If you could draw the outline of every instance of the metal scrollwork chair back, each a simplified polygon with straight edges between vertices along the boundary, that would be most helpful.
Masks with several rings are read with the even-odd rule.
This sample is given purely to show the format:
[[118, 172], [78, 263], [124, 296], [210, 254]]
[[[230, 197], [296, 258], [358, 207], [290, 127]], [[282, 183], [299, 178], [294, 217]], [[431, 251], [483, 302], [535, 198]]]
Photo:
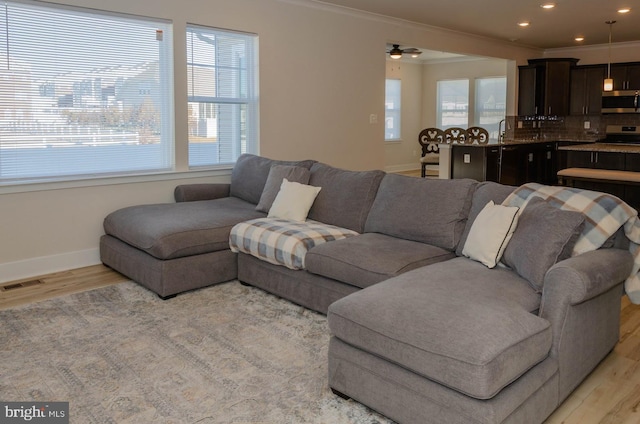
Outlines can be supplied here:
[[421, 163], [421, 175], [424, 179], [426, 175], [426, 165], [435, 165], [439, 164], [439, 144], [446, 143], [444, 131], [437, 128], [425, 128], [419, 134], [419, 142], [422, 148]]
[[445, 135], [446, 143], [453, 144], [466, 144], [468, 136], [467, 134], [467, 130], [463, 128], [459, 127], [451, 127], [444, 130]]
[[481, 127], [474, 126], [467, 129], [467, 144], [487, 144], [489, 140], [489, 134], [487, 130]]

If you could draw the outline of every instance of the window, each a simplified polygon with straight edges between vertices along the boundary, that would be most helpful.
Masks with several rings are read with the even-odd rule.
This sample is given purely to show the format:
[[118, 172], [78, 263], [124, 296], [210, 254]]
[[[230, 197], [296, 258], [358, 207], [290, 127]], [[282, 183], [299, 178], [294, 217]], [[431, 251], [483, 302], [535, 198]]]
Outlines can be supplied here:
[[468, 126], [469, 114], [469, 80], [465, 79], [459, 80], [442, 80], [437, 82], [437, 127], [444, 129], [451, 127], [461, 127], [465, 128]]
[[385, 102], [385, 140], [401, 140], [401, 80], [395, 79], [386, 79]]
[[473, 125], [480, 126], [488, 130], [491, 139], [497, 139], [499, 123], [506, 116], [506, 77], [489, 77], [475, 79], [474, 108], [471, 116], [469, 112], [469, 79], [438, 81], [437, 86], [438, 96], [437, 113], [437, 126], [444, 129], [454, 126], [466, 128]]
[[167, 22], [76, 8], [56, 6], [38, 2], [5, 2], [0, 8], [0, 184], [12, 184], [30, 181], [73, 179], [111, 174], [126, 174], [173, 169], [173, 117], [172, 28]]
[[257, 36], [196, 26], [187, 26], [188, 106], [189, 148], [189, 167], [209, 166], [235, 162], [241, 153], [258, 153]]
[[482, 78], [476, 79], [475, 121], [474, 124], [482, 127], [488, 130], [491, 139], [498, 139], [499, 122], [505, 118], [506, 112], [506, 77], [496, 77], [494, 78]]

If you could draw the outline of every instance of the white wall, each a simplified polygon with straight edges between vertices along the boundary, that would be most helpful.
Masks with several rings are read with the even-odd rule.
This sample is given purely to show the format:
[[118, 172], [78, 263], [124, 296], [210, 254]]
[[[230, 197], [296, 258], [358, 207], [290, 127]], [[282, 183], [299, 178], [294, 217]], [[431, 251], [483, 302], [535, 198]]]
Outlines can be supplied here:
[[[260, 137], [261, 155], [282, 159], [313, 158], [340, 167], [359, 170], [385, 167], [386, 148], [383, 138], [383, 118], [375, 125], [369, 124], [369, 114], [384, 116], [385, 45], [389, 41], [452, 52], [513, 59], [520, 62], [542, 54], [538, 51], [486, 39], [332, 7], [319, 3], [296, 0], [139, 0], [65, 0], [58, 3], [167, 19], [174, 24], [175, 120], [177, 171], [186, 172], [187, 96], [184, 31], [187, 23], [251, 32], [259, 35], [260, 73]], [[98, 262], [97, 250], [102, 220], [109, 212], [126, 205], [171, 201], [173, 187], [179, 183], [228, 180], [228, 174], [216, 177], [207, 174], [181, 175], [174, 177], [94, 181], [92, 186], [42, 185], [31, 187], [0, 187], [0, 282]]]

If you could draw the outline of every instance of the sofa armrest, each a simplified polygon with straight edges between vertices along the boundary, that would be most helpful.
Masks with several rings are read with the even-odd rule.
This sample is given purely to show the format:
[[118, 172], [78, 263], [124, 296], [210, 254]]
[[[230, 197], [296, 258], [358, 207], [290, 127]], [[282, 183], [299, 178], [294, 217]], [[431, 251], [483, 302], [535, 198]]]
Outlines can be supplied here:
[[211, 200], [221, 198], [228, 197], [230, 192], [230, 183], [210, 183], [208, 184], [189, 184], [177, 186], [174, 191], [174, 195], [176, 202], [182, 202], [204, 200]]
[[627, 251], [614, 248], [602, 249], [589, 252], [567, 259], [556, 264], [548, 271], [545, 277], [541, 314], [550, 298], [559, 296], [566, 299], [569, 304], [579, 304], [603, 293], [627, 279], [631, 272], [633, 264], [633, 256]]
[[557, 263], [546, 273], [542, 297], [542, 302], [539, 315], [551, 323], [553, 334], [552, 346], [549, 355], [558, 362], [558, 401], [562, 402], [615, 346], [619, 337], [620, 309], [623, 283], [631, 273], [633, 262], [632, 255], [627, 251], [615, 248], [607, 248], [585, 253]]

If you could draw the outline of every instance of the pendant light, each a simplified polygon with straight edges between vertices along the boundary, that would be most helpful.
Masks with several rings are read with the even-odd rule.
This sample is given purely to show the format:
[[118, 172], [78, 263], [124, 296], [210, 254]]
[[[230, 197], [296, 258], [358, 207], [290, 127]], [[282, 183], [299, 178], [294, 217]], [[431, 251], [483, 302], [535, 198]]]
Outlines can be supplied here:
[[609, 57], [608, 64], [607, 77], [604, 81], [603, 91], [613, 91], [613, 80], [610, 75], [611, 63], [611, 55], [612, 33], [612, 26], [617, 21], [613, 20], [604, 22], [609, 25]]

